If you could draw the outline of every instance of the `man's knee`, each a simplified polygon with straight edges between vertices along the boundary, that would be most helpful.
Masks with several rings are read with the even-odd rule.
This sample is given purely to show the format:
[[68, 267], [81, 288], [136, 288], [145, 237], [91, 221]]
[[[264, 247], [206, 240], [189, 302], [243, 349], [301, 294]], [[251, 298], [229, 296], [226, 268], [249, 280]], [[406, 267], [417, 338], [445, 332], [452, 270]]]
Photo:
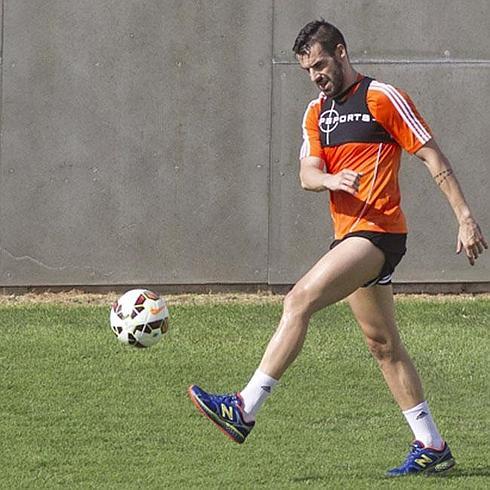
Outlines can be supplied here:
[[375, 359], [381, 364], [395, 362], [400, 359], [403, 348], [399, 340], [390, 338], [385, 336], [380, 336], [376, 337], [366, 337], [366, 342], [369, 350]]
[[284, 312], [288, 314], [301, 316], [309, 318], [316, 310], [315, 307], [315, 302], [312, 293], [305, 286], [296, 285], [286, 296], [284, 300]]

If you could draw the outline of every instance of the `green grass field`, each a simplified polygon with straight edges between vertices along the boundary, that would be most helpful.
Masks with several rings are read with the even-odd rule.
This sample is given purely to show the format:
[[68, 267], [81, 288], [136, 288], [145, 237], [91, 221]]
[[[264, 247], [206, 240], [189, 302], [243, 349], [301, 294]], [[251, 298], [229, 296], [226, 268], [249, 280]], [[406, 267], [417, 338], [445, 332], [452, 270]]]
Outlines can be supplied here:
[[398, 300], [398, 316], [401, 333], [422, 375], [432, 411], [457, 460], [457, 469], [446, 478], [383, 479], [385, 469], [399, 463], [406, 453], [411, 436], [402, 416], [393, 402], [345, 304], [336, 305], [315, 316], [303, 352], [260, 412], [255, 430], [244, 445], [233, 444], [200, 415], [186, 396], [187, 386], [196, 382], [208, 390], [231, 391], [242, 388], [255, 368], [282, 312], [280, 304], [247, 304], [171, 305], [171, 331], [159, 345], [147, 350], [132, 349], [119, 344], [108, 327], [108, 307], [40, 305], [0, 306], [2, 345], [0, 352], [1, 382], [1, 455], [0, 488], [25, 488], [304, 488], [490, 488], [489, 443], [489, 386], [488, 379], [490, 299], [447, 300]]

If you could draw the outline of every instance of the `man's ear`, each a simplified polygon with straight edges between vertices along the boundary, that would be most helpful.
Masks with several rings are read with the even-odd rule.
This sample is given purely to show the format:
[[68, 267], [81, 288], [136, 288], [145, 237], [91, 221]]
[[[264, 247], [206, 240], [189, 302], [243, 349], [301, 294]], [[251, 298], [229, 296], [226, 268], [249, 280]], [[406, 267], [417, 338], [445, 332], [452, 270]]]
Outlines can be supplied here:
[[336, 48], [335, 52], [338, 58], [342, 59], [346, 59], [347, 57], [347, 51], [344, 45], [342, 44], [338, 44], [336, 47]]

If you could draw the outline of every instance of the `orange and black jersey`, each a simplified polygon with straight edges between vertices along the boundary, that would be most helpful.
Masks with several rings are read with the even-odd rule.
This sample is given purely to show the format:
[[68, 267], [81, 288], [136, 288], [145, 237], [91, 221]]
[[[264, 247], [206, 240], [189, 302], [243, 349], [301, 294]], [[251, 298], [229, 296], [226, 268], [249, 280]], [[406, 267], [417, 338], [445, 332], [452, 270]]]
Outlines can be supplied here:
[[431, 131], [406, 93], [387, 84], [363, 76], [351, 89], [345, 98], [340, 101], [321, 95], [308, 105], [303, 120], [303, 143], [300, 154], [300, 159], [312, 156], [322, 158], [328, 173], [335, 174], [347, 168], [363, 174], [359, 190], [354, 196], [344, 192], [330, 192], [330, 208], [335, 230], [335, 238], [340, 239], [348, 233], [364, 230], [391, 233], [407, 233], [406, 221], [400, 206], [400, 194], [398, 176], [402, 148], [413, 154], [431, 139]]

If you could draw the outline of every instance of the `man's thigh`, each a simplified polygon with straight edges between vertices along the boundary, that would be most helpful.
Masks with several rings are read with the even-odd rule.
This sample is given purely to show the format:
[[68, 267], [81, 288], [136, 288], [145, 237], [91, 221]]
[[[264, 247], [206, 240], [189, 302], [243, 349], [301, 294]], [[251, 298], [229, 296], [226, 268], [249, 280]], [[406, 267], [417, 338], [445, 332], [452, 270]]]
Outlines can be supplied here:
[[383, 252], [365, 238], [357, 237], [350, 237], [328, 252], [302, 277], [293, 290], [311, 305], [312, 312], [345, 298], [379, 274], [383, 266], [385, 259]]

